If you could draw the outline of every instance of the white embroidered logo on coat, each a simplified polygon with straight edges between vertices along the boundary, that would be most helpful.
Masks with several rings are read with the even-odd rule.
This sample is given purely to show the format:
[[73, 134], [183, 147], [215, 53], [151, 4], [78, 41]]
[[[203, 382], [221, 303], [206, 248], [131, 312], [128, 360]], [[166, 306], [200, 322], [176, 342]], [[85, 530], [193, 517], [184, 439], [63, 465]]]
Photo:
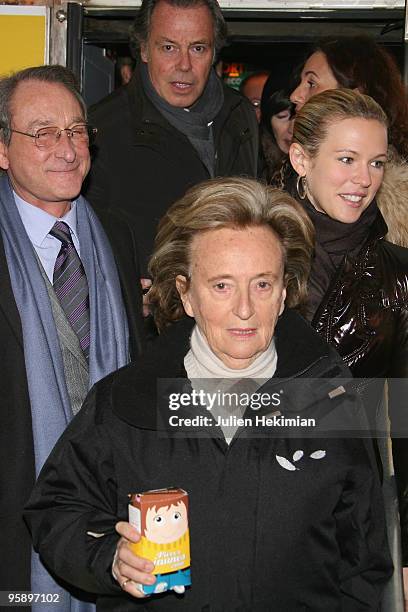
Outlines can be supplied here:
[[[284, 457], [276, 455], [276, 459], [281, 466], [285, 469], [289, 471], [295, 471], [301, 469], [293, 464], [293, 463]], [[316, 460], [323, 459], [326, 455], [326, 450], [317, 450], [310, 454], [309, 457]], [[304, 457], [304, 453], [301, 449], [294, 452], [292, 459], [294, 463], [298, 462], [300, 460]]]

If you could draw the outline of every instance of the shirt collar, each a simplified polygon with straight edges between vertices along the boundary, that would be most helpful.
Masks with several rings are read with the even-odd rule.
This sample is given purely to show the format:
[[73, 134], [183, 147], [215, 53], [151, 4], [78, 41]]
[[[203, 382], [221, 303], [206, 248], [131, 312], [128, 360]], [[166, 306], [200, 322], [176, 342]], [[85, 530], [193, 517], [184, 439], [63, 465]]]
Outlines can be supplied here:
[[55, 223], [58, 220], [64, 221], [69, 227], [74, 236], [78, 241], [77, 226], [77, 213], [76, 208], [77, 200], [72, 201], [70, 210], [62, 217], [58, 219], [40, 208], [29, 203], [24, 200], [13, 191], [13, 193], [17, 208], [26, 231], [30, 240], [34, 245], [39, 247], [44, 246], [44, 242]]

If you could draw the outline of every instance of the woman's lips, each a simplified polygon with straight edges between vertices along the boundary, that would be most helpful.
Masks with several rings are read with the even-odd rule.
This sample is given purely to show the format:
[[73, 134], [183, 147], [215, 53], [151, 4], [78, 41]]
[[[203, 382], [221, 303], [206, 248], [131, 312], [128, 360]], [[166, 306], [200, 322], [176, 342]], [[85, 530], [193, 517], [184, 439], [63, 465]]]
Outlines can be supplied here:
[[253, 337], [256, 333], [256, 328], [229, 328], [228, 331], [231, 335], [237, 338], [241, 338], [244, 339]]
[[367, 194], [363, 194], [357, 193], [359, 194], [339, 194], [339, 195], [344, 202], [346, 202], [349, 206], [357, 208], [362, 204], [363, 198], [365, 198]]

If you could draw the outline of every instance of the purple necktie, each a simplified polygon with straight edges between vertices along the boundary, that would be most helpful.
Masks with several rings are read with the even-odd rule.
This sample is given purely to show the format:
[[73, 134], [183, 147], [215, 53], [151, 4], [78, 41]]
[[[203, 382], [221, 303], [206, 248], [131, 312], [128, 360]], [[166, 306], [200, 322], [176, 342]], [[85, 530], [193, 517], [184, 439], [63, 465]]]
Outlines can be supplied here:
[[86, 358], [89, 359], [90, 333], [89, 304], [89, 296], [88, 285], [84, 269], [81, 261], [73, 243], [68, 225], [61, 221], [57, 221], [49, 233], [62, 242], [61, 247], [55, 263], [53, 278], [53, 286], [56, 294], [70, 324], [79, 339], [82, 350]]

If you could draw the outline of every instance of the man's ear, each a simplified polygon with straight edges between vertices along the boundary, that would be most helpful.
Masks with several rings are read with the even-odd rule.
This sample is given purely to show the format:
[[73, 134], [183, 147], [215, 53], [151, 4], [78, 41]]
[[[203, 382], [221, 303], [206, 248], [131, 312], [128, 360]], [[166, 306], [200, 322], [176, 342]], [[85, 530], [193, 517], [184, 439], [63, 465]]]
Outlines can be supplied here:
[[191, 304], [187, 278], [183, 275], [177, 275], [176, 280], [176, 288], [179, 294], [181, 300], [183, 304], [184, 309], [187, 315], [194, 318], [194, 313]]
[[2, 142], [0, 142], [0, 167], [4, 170], [8, 170], [9, 168], [8, 147]]
[[141, 43], [140, 48], [140, 52], [141, 58], [144, 63], [147, 63], [149, 58], [148, 57], [147, 43]]
[[300, 144], [296, 143], [291, 143], [289, 151], [289, 156], [291, 164], [296, 172], [300, 176], [306, 176], [308, 166], [309, 158]]

